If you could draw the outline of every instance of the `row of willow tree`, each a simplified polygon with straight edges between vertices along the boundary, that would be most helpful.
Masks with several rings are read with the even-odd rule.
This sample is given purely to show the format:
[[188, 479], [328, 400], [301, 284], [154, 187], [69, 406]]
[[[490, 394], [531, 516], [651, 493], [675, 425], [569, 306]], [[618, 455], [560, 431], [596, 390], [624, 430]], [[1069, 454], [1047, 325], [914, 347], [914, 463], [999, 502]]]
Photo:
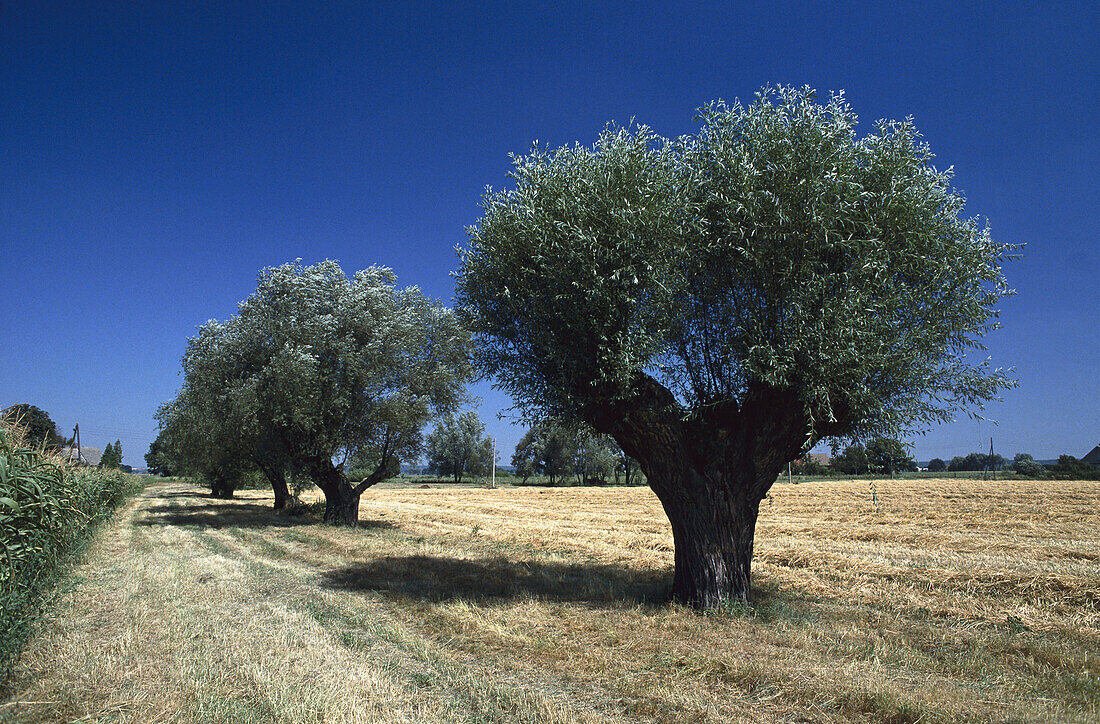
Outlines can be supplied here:
[[[320, 487], [326, 499], [325, 521], [356, 525], [360, 497], [367, 488], [399, 473], [401, 461], [420, 457], [423, 444], [422, 429], [431, 418], [452, 413], [465, 398], [464, 387], [471, 375], [470, 335], [451, 310], [423, 295], [417, 287], [398, 289], [393, 271], [375, 266], [348, 278], [334, 261], [314, 265], [288, 264], [261, 272], [257, 289], [227, 322], [209, 321], [190, 339], [183, 360], [184, 383], [177, 397], [157, 412], [160, 431], [146, 459], [156, 471], [199, 475], [208, 481], [216, 494], [229, 497], [246, 474], [257, 472], [269, 480], [278, 510], [292, 502], [291, 479], [307, 479]], [[348, 479], [352, 467], [364, 472], [362, 479]]]
[[[608, 126], [593, 143], [515, 155], [510, 188], [485, 194], [456, 275], [455, 313], [396, 283], [391, 271], [373, 268], [346, 279], [334, 262], [264, 271], [257, 291], [228, 323], [211, 322], [188, 344], [181, 395], [160, 412], [163, 450], [203, 452], [195, 464], [212, 477], [235, 475], [238, 466], [258, 467], [285, 501], [287, 472], [300, 471], [325, 491], [326, 519], [354, 524], [361, 491], [396, 471], [399, 459], [417, 450], [424, 421], [454, 409], [473, 369], [509, 394], [524, 418], [582, 421], [634, 459], [669, 517], [675, 546], [674, 598], [706, 609], [749, 600], [754, 533], [760, 504], [782, 470], [818, 443], [905, 437], [975, 409], [1016, 383], [981, 355], [981, 336], [997, 328], [998, 305], [1010, 291], [1000, 268], [1017, 247], [993, 242], [988, 229], [963, 215], [964, 199], [952, 189], [952, 172], [939, 170], [911, 120], [877, 123], [868, 134], [856, 135], [857, 117], [839, 92], [822, 101], [811, 88], [764, 88], [750, 104], [715, 102], [698, 110], [699, 131], [670, 140], [643, 126]], [[353, 454], [370, 463], [362, 480], [348, 480], [343, 464]]]

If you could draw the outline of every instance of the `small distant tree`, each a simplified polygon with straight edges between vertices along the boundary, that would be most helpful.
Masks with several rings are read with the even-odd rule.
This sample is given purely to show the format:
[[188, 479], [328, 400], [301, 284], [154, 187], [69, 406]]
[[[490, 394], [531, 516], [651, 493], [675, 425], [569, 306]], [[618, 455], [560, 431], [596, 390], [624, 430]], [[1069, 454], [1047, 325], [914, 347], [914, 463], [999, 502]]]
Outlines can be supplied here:
[[622, 484], [628, 486], [638, 484], [644, 484], [644, 480], [639, 481], [641, 476], [638, 462], [619, 448], [616, 458], [616, 463], [614, 475], [616, 484]]
[[545, 419], [532, 426], [520, 440], [512, 457], [515, 474], [525, 481], [537, 473], [546, 476], [550, 485], [573, 475], [577, 484], [593, 483], [604, 484], [614, 477], [616, 484], [624, 479], [628, 486], [638, 475], [637, 462], [625, 454], [612, 438], [597, 432], [582, 422], [567, 423], [556, 419]]
[[851, 475], [864, 474], [870, 472], [868, 455], [866, 448], [861, 443], [855, 443], [845, 447], [839, 454], [833, 456], [832, 465], [835, 470], [841, 473]]
[[963, 198], [952, 190], [951, 172], [938, 170], [911, 121], [881, 122], [862, 139], [856, 135], [856, 116], [839, 93], [821, 102], [810, 88], [765, 88], [750, 105], [714, 103], [699, 110], [699, 132], [673, 140], [660, 139], [646, 127], [607, 127], [592, 147], [538, 148], [514, 159], [513, 187], [486, 195], [456, 279], [456, 302], [478, 339], [474, 347], [481, 371], [510, 393], [527, 417], [582, 420], [636, 458], [670, 520], [675, 548], [674, 598], [706, 609], [748, 600], [753, 544], [760, 503], [787, 464], [822, 440], [847, 441], [919, 431], [981, 404], [1012, 384], [1001, 371], [969, 364], [969, 354], [996, 324], [999, 301], [1008, 292], [1000, 264], [1014, 252], [963, 215]]
[[122, 463], [122, 454], [120, 441], [116, 441], [114, 444], [108, 443], [103, 452], [99, 465], [101, 468], [112, 469], [120, 468]]
[[597, 433], [586, 425], [574, 427], [574, 439], [572, 446], [574, 452], [573, 467], [579, 484], [592, 483], [606, 483], [614, 473], [617, 462], [617, 446], [610, 437]]
[[1014, 472], [1023, 477], [1033, 478], [1044, 476], [1045, 469], [1042, 465], [1035, 461], [1032, 455], [1025, 453], [1017, 453], [1014, 457], [1011, 467]]
[[525, 483], [534, 475], [538, 473], [539, 460], [541, 456], [541, 447], [537, 438], [535, 429], [531, 428], [521, 437], [511, 458], [511, 462], [515, 476], [520, 478]]
[[18, 422], [25, 432], [27, 442], [33, 445], [42, 445], [48, 450], [58, 450], [65, 441], [57, 431], [56, 425], [47, 412], [33, 405], [21, 403], [6, 407], [0, 414], [0, 418], [10, 423]]
[[1005, 468], [1007, 461], [998, 454], [991, 455], [981, 452], [972, 452], [964, 457], [955, 455], [948, 465], [948, 471], [965, 471], [969, 472], [1001, 470]]
[[941, 472], [946, 471], [947, 467], [945, 461], [939, 458], [934, 458], [929, 461], [928, 468], [928, 472]]
[[540, 441], [538, 471], [547, 478], [551, 486], [564, 479], [574, 468], [573, 463], [575, 456], [575, 438], [568, 427], [555, 421], [548, 421], [539, 425], [537, 433]]
[[892, 479], [895, 472], [913, 472], [917, 466], [904, 443], [894, 439], [878, 437], [869, 441], [866, 447], [866, 454], [870, 471], [877, 473], [888, 473]]
[[426, 445], [429, 470], [437, 474], [451, 476], [455, 483], [461, 483], [465, 474], [481, 474], [488, 469], [486, 446], [491, 446], [491, 440], [484, 435], [485, 427], [475, 411], [468, 411], [456, 417], [451, 415], [438, 422], [434, 430], [427, 436]]
[[482, 476], [490, 476], [494, 461], [493, 457], [495, 450], [493, 438], [486, 436], [482, 438], [475, 455], [472, 459], [469, 470], [471, 475]]

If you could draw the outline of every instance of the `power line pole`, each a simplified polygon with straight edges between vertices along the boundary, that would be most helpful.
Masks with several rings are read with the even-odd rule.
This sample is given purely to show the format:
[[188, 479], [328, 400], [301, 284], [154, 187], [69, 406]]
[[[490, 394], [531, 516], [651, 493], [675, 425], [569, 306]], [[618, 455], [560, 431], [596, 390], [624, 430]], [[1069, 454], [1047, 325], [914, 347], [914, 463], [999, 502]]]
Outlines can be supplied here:
[[496, 489], [495, 478], [495, 469], [496, 455], [495, 438], [491, 438], [492, 440], [492, 463], [491, 470], [492, 468], [491, 479], [491, 489]]
[[991, 436], [990, 441], [989, 466], [992, 472], [992, 480], [996, 481], [996, 468], [994, 458], [994, 452], [993, 439]]
[[[77, 462], [84, 462], [80, 443], [79, 424], [77, 423], [74, 427], [74, 435], [76, 444], [77, 458]], [[70, 454], [70, 462], [71, 460], [71, 452]]]

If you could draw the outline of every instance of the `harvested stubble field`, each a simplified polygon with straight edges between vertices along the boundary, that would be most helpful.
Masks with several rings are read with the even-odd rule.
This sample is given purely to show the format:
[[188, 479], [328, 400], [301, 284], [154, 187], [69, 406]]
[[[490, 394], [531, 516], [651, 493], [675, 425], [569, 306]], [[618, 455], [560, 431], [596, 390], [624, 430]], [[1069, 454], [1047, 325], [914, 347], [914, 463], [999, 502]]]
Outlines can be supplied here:
[[276, 517], [261, 492], [246, 492], [233, 502], [213, 501], [188, 484], [151, 484], [102, 535], [70, 589], [25, 652], [0, 712], [13, 721], [444, 722], [759, 721], [1096, 721], [1100, 714], [1100, 489], [1096, 482], [879, 481], [877, 505], [872, 505], [866, 483], [832, 482], [776, 486], [762, 508], [755, 563], [755, 608], [705, 615], [664, 603], [672, 559], [670, 532], [656, 500], [647, 489], [434, 489], [378, 487], [364, 496], [360, 530], [329, 529], [306, 517]]

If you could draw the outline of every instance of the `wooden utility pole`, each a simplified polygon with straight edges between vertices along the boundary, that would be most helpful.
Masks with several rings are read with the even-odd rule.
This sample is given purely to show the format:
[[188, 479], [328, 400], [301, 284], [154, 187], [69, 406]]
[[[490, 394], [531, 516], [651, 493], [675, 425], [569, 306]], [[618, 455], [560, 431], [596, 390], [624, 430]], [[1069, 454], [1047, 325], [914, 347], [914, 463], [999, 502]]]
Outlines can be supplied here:
[[996, 478], [996, 469], [994, 459], [994, 452], [993, 439], [991, 436], [990, 442], [989, 465], [992, 472], [992, 478], [995, 482]]
[[[80, 443], [79, 426], [78, 422], [74, 427], [74, 433], [77, 455], [77, 462], [83, 462], [83, 457]], [[71, 451], [69, 457], [71, 462]]]
[[491, 438], [492, 442], [491, 481], [491, 489], [496, 489], [495, 480], [495, 461], [496, 455], [495, 438]]
[[791, 464], [789, 460], [788, 465], [788, 483], [791, 484], [792, 482], [792, 475]]

